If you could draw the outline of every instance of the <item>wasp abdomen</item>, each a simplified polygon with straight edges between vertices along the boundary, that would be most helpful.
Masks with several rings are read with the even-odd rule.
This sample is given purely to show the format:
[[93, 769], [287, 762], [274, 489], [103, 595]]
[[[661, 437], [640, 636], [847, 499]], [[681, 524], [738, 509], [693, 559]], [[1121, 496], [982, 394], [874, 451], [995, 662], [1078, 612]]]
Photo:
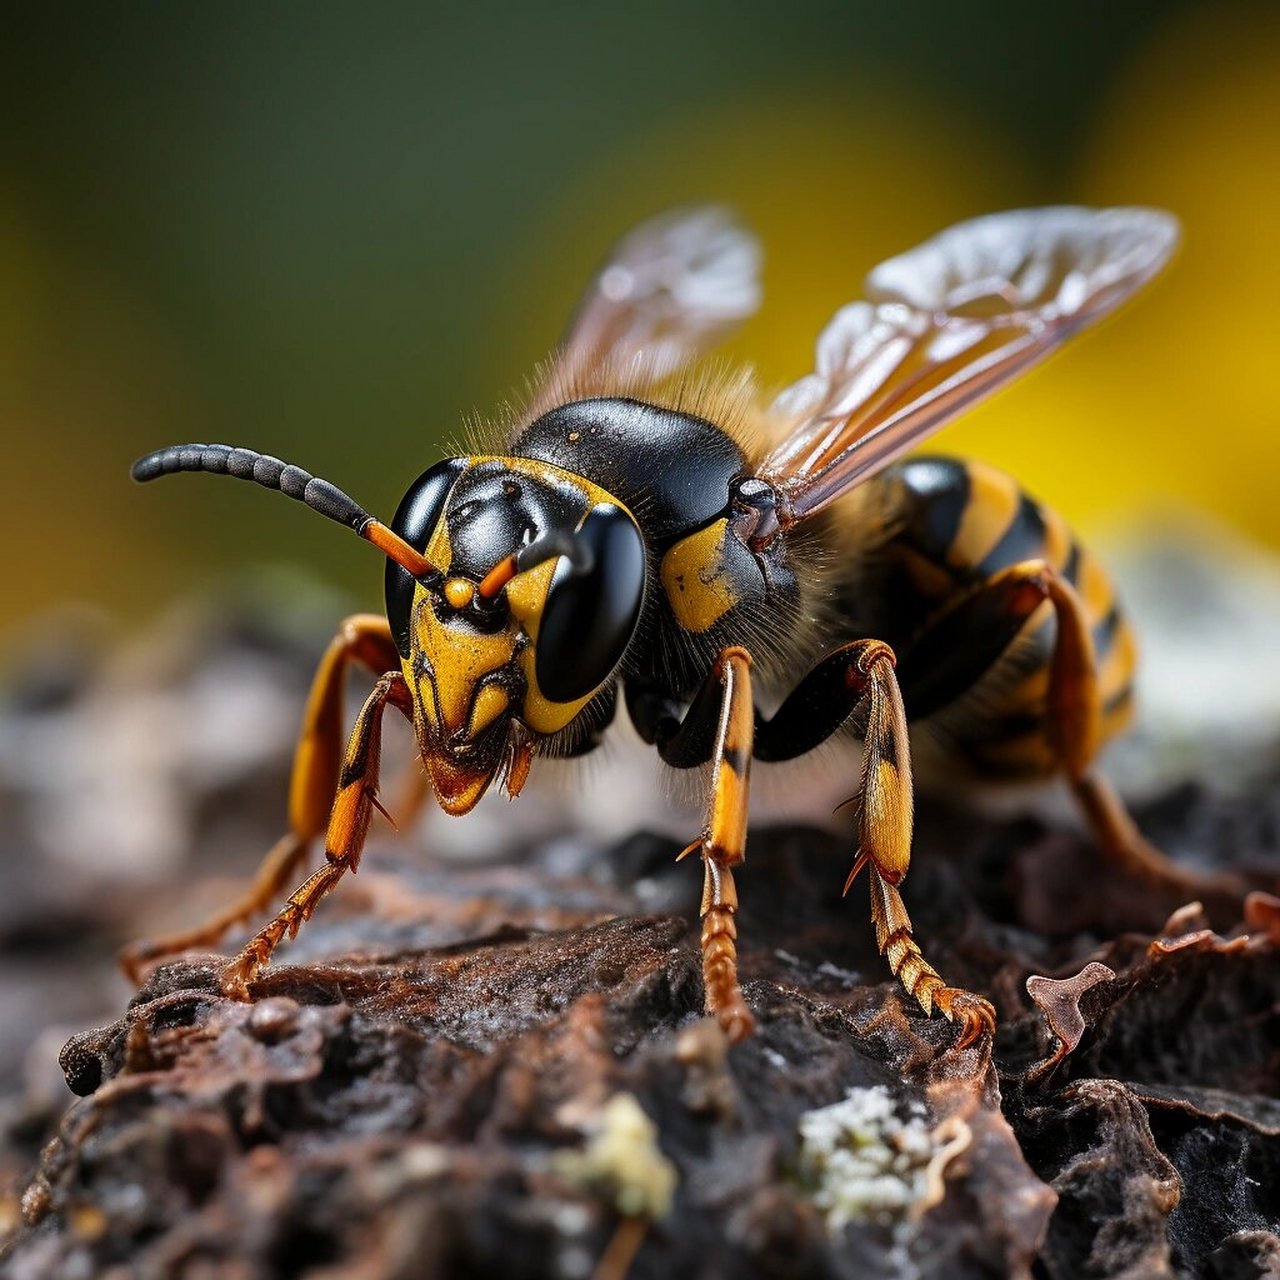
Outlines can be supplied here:
[[909, 717], [934, 724], [944, 742], [981, 772], [996, 775], [1031, 775], [1052, 772], [1059, 763], [1051, 737], [1048, 698], [1056, 622], [1052, 605], [1037, 590], [1036, 566], [1041, 563], [1071, 585], [1078, 596], [1093, 643], [1102, 740], [1122, 728], [1130, 716], [1136, 647], [1132, 630], [1118, 605], [1109, 576], [1056, 512], [1033, 499], [1007, 474], [981, 463], [928, 457], [909, 460], [887, 470], [879, 480], [889, 511], [882, 554], [884, 581], [878, 584], [882, 632], [899, 651], [899, 672]]

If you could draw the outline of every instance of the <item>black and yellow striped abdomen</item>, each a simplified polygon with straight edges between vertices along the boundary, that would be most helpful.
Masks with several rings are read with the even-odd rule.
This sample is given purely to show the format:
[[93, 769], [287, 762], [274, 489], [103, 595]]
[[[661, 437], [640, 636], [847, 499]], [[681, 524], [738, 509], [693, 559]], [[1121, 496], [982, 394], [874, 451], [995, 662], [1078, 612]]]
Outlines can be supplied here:
[[912, 459], [891, 467], [873, 482], [883, 538], [849, 597], [849, 612], [895, 646], [908, 716], [930, 724], [946, 747], [982, 773], [992, 776], [1029, 776], [1053, 772], [1057, 762], [1048, 736], [1046, 702], [1056, 622], [1047, 600], [1022, 623], [1002, 615], [997, 596], [983, 597], [983, 586], [1012, 566], [1041, 560], [1069, 582], [1081, 600], [1094, 645], [1103, 740], [1120, 730], [1130, 717], [1136, 650], [1135, 636], [1116, 601], [1111, 581], [1098, 560], [1076, 539], [1060, 516], [1025, 493], [1013, 478], [983, 463], [929, 457]]

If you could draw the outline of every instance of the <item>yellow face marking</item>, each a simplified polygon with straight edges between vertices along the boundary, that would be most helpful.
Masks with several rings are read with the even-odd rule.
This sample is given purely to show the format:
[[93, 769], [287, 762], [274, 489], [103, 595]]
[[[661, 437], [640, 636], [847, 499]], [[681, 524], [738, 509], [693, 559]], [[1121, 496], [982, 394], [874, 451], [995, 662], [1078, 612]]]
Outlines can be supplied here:
[[[595, 691], [570, 703], [553, 702], [543, 694], [536, 679], [536, 647], [542, 612], [559, 559], [552, 560], [512, 579], [506, 588], [511, 620], [501, 633], [482, 635], [438, 619], [421, 585], [415, 593], [415, 647], [426, 654], [435, 673], [438, 707], [428, 681], [417, 678], [412, 670], [412, 658], [404, 664], [406, 677], [418, 688], [420, 704], [432, 727], [450, 737], [465, 725], [469, 737], [491, 724], [508, 708], [498, 706], [499, 691], [488, 684], [476, 694], [476, 685], [485, 675], [517, 662], [527, 681], [527, 693], [516, 713], [533, 733], [547, 736], [567, 726], [590, 700]], [[597, 504], [606, 503], [627, 510], [617, 498], [584, 478], [554, 466], [529, 459], [479, 456], [470, 459], [472, 466], [499, 461], [507, 470], [582, 494], [581, 520]], [[454, 559], [445, 520], [437, 524], [425, 554], [447, 575]], [[444, 598], [455, 609], [465, 608], [474, 596], [475, 584], [463, 577], [445, 578]]]
[[[478, 680], [511, 662], [517, 638], [512, 628], [492, 634], [484, 634], [462, 627], [449, 625], [438, 617], [425, 589], [420, 583], [415, 592], [414, 607], [415, 647], [427, 655], [435, 675], [435, 699], [431, 697], [430, 681], [422, 681], [423, 711], [431, 717], [437, 730], [449, 738], [467, 725], [471, 717], [473, 693]], [[452, 549], [445, 520], [437, 523], [425, 555], [447, 572], [452, 560]], [[471, 586], [465, 579], [446, 578], [445, 596], [451, 605], [450, 588], [461, 596], [461, 588], [454, 585]]]
[[430, 681], [425, 679], [419, 680], [413, 669], [412, 656], [402, 660], [402, 669], [406, 678], [410, 683], [410, 687], [416, 689], [420, 698], [423, 713], [433, 725], [439, 722], [440, 712], [436, 704], [434, 691]]
[[475, 584], [465, 578], [454, 578], [448, 580], [444, 585], [444, 596], [451, 607], [457, 610], [465, 609], [472, 601], [475, 591]]
[[429, 655], [435, 676], [435, 689], [439, 704], [434, 709], [439, 720], [439, 727], [447, 737], [455, 734], [470, 720], [473, 691], [481, 678], [509, 664], [514, 656], [516, 635], [509, 630], [490, 635], [448, 627], [438, 617], [428, 601], [417, 613], [417, 638], [423, 649]]
[[590, 700], [594, 692], [570, 703], [553, 702], [542, 693], [536, 677], [536, 649], [543, 607], [558, 563], [558, 560], [548, 562], [514, 579], [507, 589], [507, 596], [513, 616], [533, 642], [521, 653], [519, 662], [528, 684], [521, 711], [522, 721], [536, 733], [551, 734], [566, 726]]
[[513, 618], [536, 643], [542, 613], [547, 594], [559, 560], [554, 558], [512, 579], [506, 589], [507, 598]]
[[499, 686], [491, 684], [482, 687], [474, 700], [468, 730], [469, 737], [474, 738], [495, 721], [509, 707], [509, 698], [505, 690]]
[[705, 632], [736, 603], [738, 598], [724, 554], [728, 520], [721, 519], [677, 542], [663, 557], [660, 568], [661, 581], [676, 620], [685, 630], [697, 633]]
[[968, 463], [967, 467], [970, 489], [968, 500], [958, 529], [947, 554], [947, 562], [960, 567], [980, 564], [1007, 530], [1017, 513], [1021, 495], [1017, 483], [999, 470], [977, 463]]

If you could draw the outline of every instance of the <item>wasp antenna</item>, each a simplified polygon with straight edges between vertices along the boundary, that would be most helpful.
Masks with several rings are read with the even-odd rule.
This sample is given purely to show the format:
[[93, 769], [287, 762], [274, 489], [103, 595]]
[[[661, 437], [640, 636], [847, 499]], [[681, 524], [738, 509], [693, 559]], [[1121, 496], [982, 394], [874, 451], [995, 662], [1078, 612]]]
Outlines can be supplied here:
[[351, 497], [331, 483], [275, 457], [244, 448], [220, 444], [190, 443], [166, 447], [140, 458], [130, 470], [134, 481], [145, 482], [177, 472], [208, 472], [251, 481], [299, 501], [331, 520], [349, 527], [419, 579], [439, 573], [437, 569], [414, 548], [363, 509]]
[[235, 478], [249, 480], [303, 502], [321, 514], [359, 532], [363, 524], [372, 518], [351, 498], [335, 486], [275, 457], [247, 449], [219, 444], [210, 445], [192, 443], [171, 446], [148, 455], [135, 463], [131, 472], [133, 479], [140, 482], [179, 472], [204, 472], [229, 475]]
[[576, 571], [581, 574], [590, 572], [594, 562], [594, 556], [590, 547], [575, 533], [563, 530], [551, 530], [546, 534], [500, 561], [490, 570], [478, 585], [477, 592], [482, 599], [495, 599], [513, 578], [549, 560], [562, 555], [568, 558]]
[[589, 573], [594, 565], [594, 556], [590, 547], [584, 539], [574, 532], [553, 529], [535, 541], [530, 543], [515, 554], [517, 571], [522, 573], [550, 559], [562, 555], [569, 559], [575, 570], [580, 574]]

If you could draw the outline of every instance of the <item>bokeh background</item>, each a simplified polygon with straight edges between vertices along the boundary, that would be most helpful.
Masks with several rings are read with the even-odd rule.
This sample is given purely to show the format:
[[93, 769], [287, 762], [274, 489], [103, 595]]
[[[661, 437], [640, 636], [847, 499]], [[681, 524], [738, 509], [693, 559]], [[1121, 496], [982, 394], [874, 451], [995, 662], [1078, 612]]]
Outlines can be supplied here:
[[[1183, 253], [1137, 304], [947, 431], [938, 445], [1003, 465], [1103, 544], [1144, 639], [1140, 723], [1105, 767], [1127, 794], [1166, 806], [1146, 828], [1175, 856], [1274, 856], [1280, 752], [1280, 562], [1209, 535], [1214, 519], [1270, 551], [1280, 548], [1280, 379], [1275, 375], [1280, 285], [1280, 6], [1236, 0], [1072, 0], [1068, 3], [839, 0], [344, 5], [217, 2], [7, 6], [0, 46], [0, 1239], [41, 1144], [67, 1102], [56, 1054], [71, 1032], [115, 1018], [131, 991], [110, 959], [121, 942], [190, 925], [230, 900], [283, 827], [289, 756], [315, 660], [344, 612], [381, 606], [382, 564], [365, 544], [277, 495], [192, 475], [140, 489], [127, 479], [132, 459], [171, 441], [222, 440], [273, 452], [337, 483], [384, 517], [472, 414], [492, 413], [554, 344], [579, 292], [615, 236], [663, 206], [706, 199], [738, 205], [766, 245], [766, 305], [730, 348], [779, 384], [809, 369], [814, 335], [873, 265], [958, 219], [1006, 207], [1064, 201], [1162, 204], [1184, 220]], [[392, 945], [401, 874], [430, 876], [443, 901], [477, 892], [436, 862], [561, 848], [585, 867], [636, 866], [625, 837], [667, 821], [678, 849], [701, 819], [653, 791], [657, 771], [620, 726], [583, 774], [536, 772], [518, 810], [491, 796], [462, 824], [428, 813], [424, 830], [394, 841], [379, 825], [361, 876], [327, 903], [355, 946]], [[763, 769], [752, 798], [791, 806], [772, 815], [820, 821], [818, 764], [808, 758], [769, 795]], [[411, 755], [406, 726], [388, 727], [388, 782]], [[1164, 533], [1125, 545], [1116, 528], [1164, 513]], [[846, 798], [850, 771], [832, 755], [827, 781]], [[1207, 801], [1197, 787], [1213, 778], [1243, 798]]]
[[807, 370], [814, 333], [874, 263], [959, 218], [1009, 206], [1059, 201], [1156, 203], [1184, 219], [1186, 244], [1173, 270], [1130, 311], [947, 433], [945, 447], [1006, 465], [1086, 530], [1138, 510], [1206, 508], [1263, 543], [1280, 544], [1276, 297], [1280, 294], [1280, 15], [1274, 5], [1136, 0], [1130, 3], [885, 5], [863, 0], [644, 4], [290, 4], [44, 5], [9, 14], [0, 48], [0, 533], [5, 549], [0, 624], [14, 624], [68, 598], [138, 621], [180, 593], [253, 562], [301, 563], [376, 608], [382, 571], [365, 546], [276, 497], [191, 477], [140, 491], [126, 479], [133, 457], [168, 441], [213, 438], [273, 451], [335, 481], [384, 516], [471, 411], [490, 412], [554, 343], [577, 292], [613, 237], [640, 218], [671, 203], [708, 198], [738, 205], [766, 240], [766, 307], [731, 348], [780, 382]]

